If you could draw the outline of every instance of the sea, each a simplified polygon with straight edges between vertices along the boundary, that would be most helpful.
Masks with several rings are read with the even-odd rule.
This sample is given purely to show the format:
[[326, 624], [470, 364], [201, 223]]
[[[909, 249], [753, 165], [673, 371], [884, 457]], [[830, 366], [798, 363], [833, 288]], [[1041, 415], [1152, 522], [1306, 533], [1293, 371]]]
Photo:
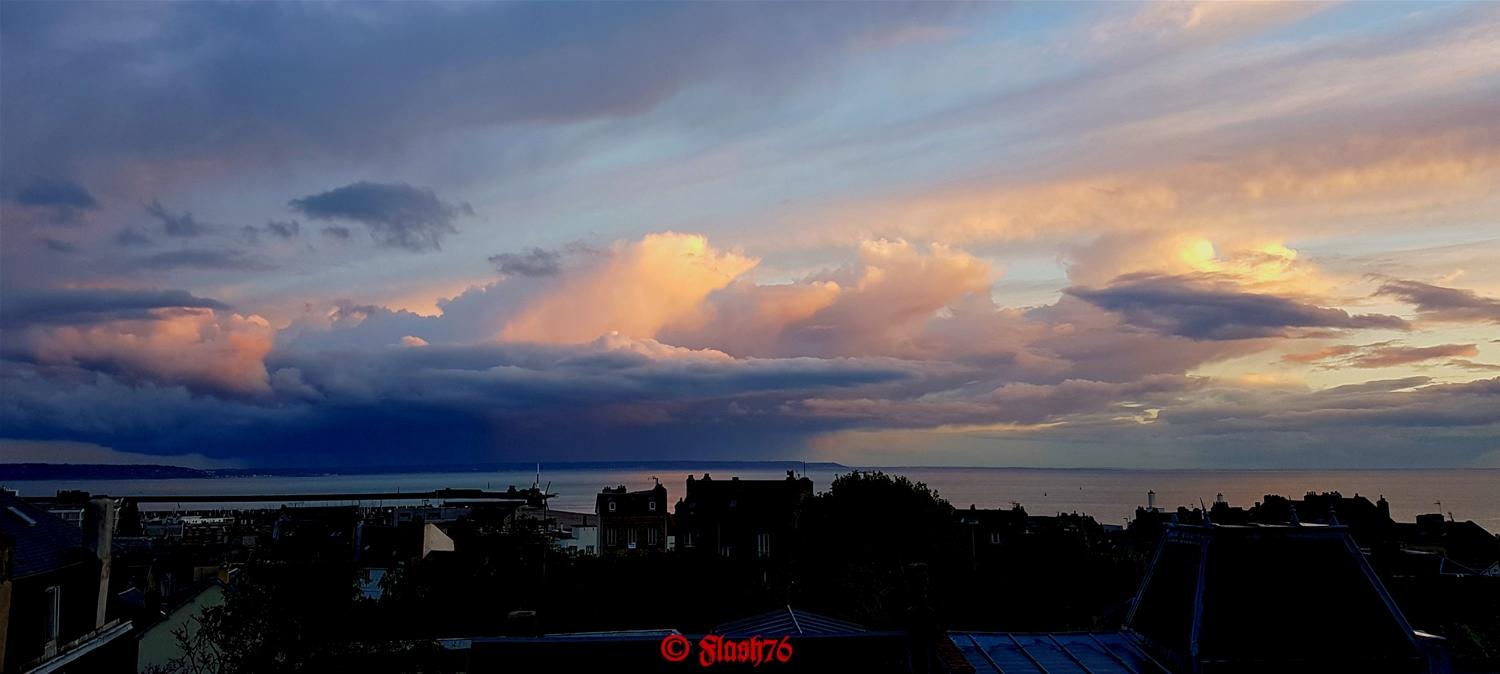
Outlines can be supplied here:
[[[837, 475], [852, 470], [879, 470], [926, 483], [956, 507], [1003, 508], [1019, 503], [1031, 514], [1085, 513], [1105, 524], [1125, 524], [1154, 490], [1158, 507], [1209, 505], [1220, 496], [1232, 505], [1249, 507], [1271, 493], [1296, 498], [1310, 491], [1337, 491], [1346, 496], [1386, 497], [1397, 521], [1412, 521], [1419, 514], [1440, 512], [1460, 521], [1471, 519], [1491, 532], [1500, 533], [1500, 469], [1262, 470], [1181, 470], [948, 467], [840, 467], [824, 465], [807, 469], [817, 491], [825, 490]], [[499, 490], [530, 487], [538, 478], [537, 471], [502, 470], [493, 472], [421, 472], [378, 474], [276, 475], [166, 479], [92, 479], [11, 481], [3, 485], [26, 496], [50, 496], [62, 489], [78, 489], [109, 496], [364, 493], [466, 488]], [[595, 497], [603, 487], [623, 485], [633, 490], [650, 488], [658, 480], [666, 486], [671, 503], [682, 495], [687, 475], [712, 474], [714, 479], [784, 479], [785, 471], [778, 467], [725, 469], [674, 464], [671, 468], [581, 469], [540, 465], [540, 484], [556, 495], [549, 503], [554, 510], [594, 513]], [[148, 503], [150, 509], [262, 508], [279, 506], [262, 502], [209, 504]]]

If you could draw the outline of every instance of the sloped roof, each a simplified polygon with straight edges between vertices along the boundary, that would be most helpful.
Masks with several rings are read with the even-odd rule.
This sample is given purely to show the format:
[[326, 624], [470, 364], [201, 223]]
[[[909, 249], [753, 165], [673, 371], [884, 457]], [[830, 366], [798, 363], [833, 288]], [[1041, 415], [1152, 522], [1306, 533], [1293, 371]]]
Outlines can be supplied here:
[[971, 632], [949, 634], [949, 638], [977, 673], [1002, 672], [1006, 673], [1121, 674], [1165, 674], [1166, 670], [1153, 660], [1128, 636], [1120, 632], [1012, 633]]
[[1418, 671], [1425, 667], [1425, 657], [1414, 632], [1342, 526], [1203, 526], [1169, 525], [1126, 624], [1169, 667], [1188, 669], [1213, 666], [1217, 670], [1333, 669], [1344, 670]]
[[724, 637], [737, 638], [754, 636], [773, 637], [796, 635], [812, 635], [819, 636], [846, 635], [868, 633], [867, 629], [860, 625], [828, 617], [797, 610], [787, 605], [786, 608], [751, 617], [724, 623], [714, 628], [713, 632]]
[[87, 553], [82, 544], [82, 531], [45, 511], [10, 493], [0, 490], [0, 532], [14, 544], [14, 551], [11, 573], [12, 578], [21, 578], [46, 572], [76, 563], [87, 558]]

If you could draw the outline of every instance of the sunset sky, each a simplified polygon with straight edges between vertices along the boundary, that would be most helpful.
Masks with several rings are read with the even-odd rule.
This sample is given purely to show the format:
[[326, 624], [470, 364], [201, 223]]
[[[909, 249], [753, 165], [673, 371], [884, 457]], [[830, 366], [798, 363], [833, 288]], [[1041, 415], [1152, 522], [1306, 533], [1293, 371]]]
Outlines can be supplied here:
[[864, 465], [1243, 467], [1500, 466], [1500, 3], [1478, 4], [450, 4], [4, 3], [0, 20], [0, 460], [269, 466], [643, 459], [809, 459]]

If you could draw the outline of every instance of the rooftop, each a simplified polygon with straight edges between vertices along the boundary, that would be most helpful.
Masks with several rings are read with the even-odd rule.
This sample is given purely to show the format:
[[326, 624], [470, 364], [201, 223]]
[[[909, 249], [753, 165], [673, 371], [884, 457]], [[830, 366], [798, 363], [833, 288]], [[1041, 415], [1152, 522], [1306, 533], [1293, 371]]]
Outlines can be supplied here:
[[88, 557], [82, 543], [82, 531], [45, 511], [8, 492], [0, 490], [0, 535], [4, 535], [15, 547], [10, 576], [16, 579], [43, 573], [79, 562]]

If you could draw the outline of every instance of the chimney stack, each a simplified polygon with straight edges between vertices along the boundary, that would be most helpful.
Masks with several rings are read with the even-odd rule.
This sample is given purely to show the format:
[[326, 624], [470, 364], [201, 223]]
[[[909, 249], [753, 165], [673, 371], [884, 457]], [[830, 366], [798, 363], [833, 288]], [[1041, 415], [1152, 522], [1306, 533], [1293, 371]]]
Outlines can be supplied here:
[[86, 506], [83, 524], [83, 545], [100, 560], [99, 583], [94, 627], [99, 628], [105, 624], [109, 590], [110, 569], [112, 558], [112, 540], [114, 527], [115, 505], [113, 500], [107, 497], [90, 499]]

